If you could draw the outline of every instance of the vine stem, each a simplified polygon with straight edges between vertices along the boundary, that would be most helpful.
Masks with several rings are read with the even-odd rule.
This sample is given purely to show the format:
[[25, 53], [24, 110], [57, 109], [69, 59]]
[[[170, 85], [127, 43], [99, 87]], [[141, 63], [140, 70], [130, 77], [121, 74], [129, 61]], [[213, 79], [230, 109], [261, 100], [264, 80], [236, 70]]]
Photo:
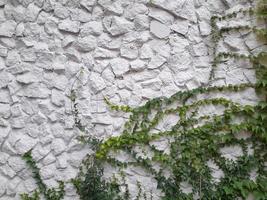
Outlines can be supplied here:
[[199, 180], [200, 181], [199, 192], [199, 200], [203, 199], [202, 198], [201, 196], [202, 196], [201, 192], [202, 188], [202, 185], [201, 174]]

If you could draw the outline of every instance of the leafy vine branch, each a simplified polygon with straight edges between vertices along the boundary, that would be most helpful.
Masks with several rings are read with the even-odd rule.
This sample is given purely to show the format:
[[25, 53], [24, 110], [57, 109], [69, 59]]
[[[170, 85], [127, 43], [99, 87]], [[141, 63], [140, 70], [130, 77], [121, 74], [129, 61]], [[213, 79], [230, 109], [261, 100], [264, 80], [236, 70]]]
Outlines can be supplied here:
[[[217, 200], [232, 200], [240, 197], [245, 198], [252, 194], [256, 200], [267, 200], [267, 173], [266, 169], [267, 151], [267, 67], [262, 63], [262, 59], [267, 57], [267, 52], [262, 52], [256, 55], [245, 55], [233, 53], [217, 53], [217, 46], [224, 33], [232, 31], [248, 30], [266, 38], [267, 29], [246, 26], [230, 27], [219, 29], [216, 24], [219, 20], [234, 19], [239, 15], [255, 15], [264, 21], [267, 17], [267, 0], [260, 0], [257, 9], [251, 8], [247, 10], [242, 9], [224, 16], [215, 16], [211, 18], [213, 49], [213, 55], [214, 59], [209, 79], [213, 80], [215, 71], [222, 59], [248, 59], [256, 70], [257, 80], [256, 84], [248, 83], [237, 85], [202, 87], [184, 92], [180, 91], [168, 98], [164, 97], [152, 99], [142, 106], [135, 108], [124, 106], [116, 105], [105, 99], [106, 103], [113, 110], [131, 113], [129, 119], [125, 124], [123, 132], [120, 136], [108, 138], [104, 141], [89, 137], [81, 137], [82, 142], [93, 144], [95, 153], [87, 156], [84, 160], [77, 177], [72, 181], [77, 190], [81, 200], [103, 200], [154, 199], [152, 192], [146, 193], [140, 182], [135, 183], [139, 191], [134, 198], [130, 194], [125, 172], [128, 167], [137, 166], [141, 167], [149, 173], [157, 182], [157, 186], [164, 194], [161, 200], [190, 200], [194, 199]], [[59, 189], [48, 189], [40, 178], [39, 171], [29, 152], [23, 157], [30, 167], [37, 182], [38, 189], [30, 197], [27, 193], [22, 195], [22, 200], [38, 200], [40, 192], [48, 200], [58, 200], [64, 197], [64, 184], [60, 184]], [[266, 98], [256, 105], [243, 105], [223, 97], [198, 100], [192, 103], [192, 100], [204, 94], [232, 92], [240, 92], [251, 88], [255, 89], [261, 95]], [[225, 158], [220, 154], [220, 148], [237, 145], [242, 148], [243, 155], [232, 161]], [[178, 121], [168, 130], [155, 132], [157, 126], [167, 115], [177, 115]], [[103, 179], [104, 165], [111, 165], [120, 171], [120, 178], [114, 176], [108, 181]], [[201, 115], [200, 108], [210, 105], [224, 107], [223, 114]], [[206, 164], [210, 162], [215, 164], [224, 173], [219, 182], [213, 180], [211, 168]], [[169, 153], [159, 149], [153, 142], [161, 139], [168, 139]], [[124, 151], [134, 160], [127, 162], [117, 160], [113, 153]], [[136, 151], [135, 146], [144, 146], [148, 148], [152, 156], [141, 155]], [[188, 182], [192, 187], [192, 193], [186, 194], [182, 191], [181, 183]], [[75, 125], [83, 131], [80, 121], [78, 109], [74, 106]], [[241, 132], [251, 133], [249, 137], [241, 139], [236, 136]], [[257, 173], [255, 180], [250, 180], [250, 174], [254, 169]], [[72, 94], [72, 102], [76, 105], [76, 93]], [[170, 177], [165, 175], [166, 170], [172, 173]], [[154, 168], [155, 164], [160, 165], [160, 170]]]

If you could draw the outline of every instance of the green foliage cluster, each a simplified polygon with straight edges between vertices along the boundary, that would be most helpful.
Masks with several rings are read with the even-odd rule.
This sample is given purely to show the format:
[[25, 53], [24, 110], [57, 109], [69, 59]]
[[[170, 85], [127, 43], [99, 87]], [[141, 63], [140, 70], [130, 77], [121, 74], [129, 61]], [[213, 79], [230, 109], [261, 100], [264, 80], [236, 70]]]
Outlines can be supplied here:
[[38, 189], [34, 191], [32, 195], [26, 194], [21, 194], [21, 199], [24, 200], [40, 200], [42, 195], [47, 200], [60, 200], [64, 198], [65, 191], [64, 190], [64, 183], [61, 181], [59, 181], [59, 187], [57, 188], [48, 188], [42, 180], [40, 174], [40, 169], [38, 168], [36, 163], [32, 157], [31, 152], [31, 150], [23, 155], [23, 159], [27, 162], [26, 163], [31, 170], [33, 174], [33, 178], [34, 178], [38, 187]]
[[[216, 87], [202, 87], [188, 91], [180, 91], [168, 98], [164, 97], [152, 99], [142, 106], [134, 108], [112, 104], [108, 99], [104, 99], [112, 110], [130, 113], [129, 119], [125, 124], [123, 132], [120, 136], [112, 137], [104, 141], [100, 141], [94, 138], [81, 137], [80, 140], [93, 146], [95, 151], [94, 155], [88, 155], [81, 166], [78, 176], [72, 181], [77, 190], [81, 200], [126, 200], [131, 199], [123, 170], [131, 166], [140, 166], [153, 176], [157, 181], [158, 188], [164, 193], [163, 200], [191, 200], [197, 195], [198, 199], [213, 200], [232, 200], [241, 197], [245, 200], [251, 193], [256, 200], [267, 200], [267, 173], [266, 169], [267, 153], [267, 67], [261, 63], [266, 56], [266, 52], [262, 52], [257, 55], [244, 55], [233, 53], [216, 53], [218, 43], [224, 34], [232, 31], [249, 30], [266, 38], [266, 29], [259, 29], [255, 27], [231, 27], [219, 29], [216, 25], [218, 21], [233, 19], [240, 15], [256, 15], [261, 19], [265, 19], [267, 15], [267, 0], [261, 0], [257, 9], [242, 10], [222, 16], [211, 17], [212, 37], [214, 43], [213, 52], [214, 60], [209, 80], [213, 80], [215, 70], [224, 59], [248, 59], [256, 70], [257, 80], [256, 84], [249, 83], [237, 85], [231, 85]], [[241, 92], [253, 87], [265, 99], [256, 105], [243, 105], [223, 97], [217, 98], [202, 99], [192, 102], [193, 99], [197, 99], [202, 94]], [[49, 200], [61, 198], [47, 198], [47, 189], [40, 178], [39, 170], [29, 154], [25, 154], [26, 160], [32, 169], [40, 192]], [[243, 154], [234, 161], [229, 160], [221, 156], [220, 149], [236, 144], [242, 148]], [[158, 124], [169, 115], [177, 115], [180, 119], [169, 130], [154, 132]], [[105, 163], [114, 166], [121, 172], [121, 181], [114, 177], [109, 181], [103, 180], [103, 171]], [[200, 109], [209, 105], [224, 107], [223, 114], [205, 115], [200, 115]], [[218, 183], [212, 179], [212, 171], [206, 163], [213, 162], [223, 171], [224, 175]], [[133, 162], [120, 162], [110, 154], [122, 150], [132, 156]], [[152, 142], [161, 139], [165, 139], [169, 141], [170, 153], [158, 149]], [[153, 157], [141, 156], [135, 151], [135, 146], [147, 146]], [[139, 182], [137, 182], [138, 193], [134, 199], [153, 199], [152, 195], [148, 196], [144, 194], [144, 190]], [[78, 128], [83, 130], [79, 119], [75, 93], [73, 95], [75, 123]], [[181, 182], [188, 182], [194, 190], [189, 194], [182, 193]], [[32, 197], [22, 195], [23, 200], [38, 200], [40, 194], [36, 190]], [[241, 132], [251, 133], [250, 137], [240, 139], [236, 136]], [[258, 174], [255, 180], [250, 179], [250, 175], [253, 170]], [[170, 171], [172, 175], [168, 177], [164, 175], [165, 170]], [[154, 168], [155, 163], [162, 167], [159, 171]], [[58, 197], [63, 194], [64, 186], [60, 191]], [[236, 123], [235, 119], [243, 119]]]

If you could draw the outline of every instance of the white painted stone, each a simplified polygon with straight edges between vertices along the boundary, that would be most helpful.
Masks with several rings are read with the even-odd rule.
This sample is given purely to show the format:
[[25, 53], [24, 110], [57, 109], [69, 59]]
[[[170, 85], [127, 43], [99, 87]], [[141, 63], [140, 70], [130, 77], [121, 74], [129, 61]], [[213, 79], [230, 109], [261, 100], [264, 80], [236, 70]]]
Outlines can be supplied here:
[[9, 118], [11, 114], [10, 109], [10, 108], [9, 104], [6, 104], [0, 103], [0, 116], [4, 118]]
[[115, 58], [110, 61], [110, 65], [112, 69], [112, 70], [116, 77], [122, 76], [123, 75], [127, 72], [129, 71], [129, 64], [127, 60], [122, 58]]
[[6, 47], [5, 47], [1, 45], [0, 46], [0, 56], [5, 57], [6, 57], [8, 52]]
[[124, 10], [122, 6], [122, 2], [120, 1], [116, 1], [112, 3], [106, 7], [107, 11], [108, 11], [114, 14], [118, 15], [122, 15]]
[[104, 80], [100, 76], [98, 73], [91, 73], [90, 78], [89, 76], [90, 85], [94, 93], [97, 93], [106, 88], [106, 85]]
[[17, 173], [21, 171], [26, 168], [25, 160], [24, 162], [21, 157], [13, 157], [13, 156], [9, 158], [8, 161], [8, 165]]
[[60, 90], [53, 89], [51, 95], [51, 102], [57, 106], [64, 106], [65, 102], [65, 94], [64, 96], [63, 92], [59, 91]]
[[205, 44], [204, 43], [200, 43], [195, 45], [194, 44], [193, 49], [195, 56], [204, 56], [208, 55], [208, 50]]
[[81, 26], [80, 34], [82, 37], [87, 36], [92, 34], [97, 36], [102, 34], [101, 33], [103, 32], [103, 28], [101, 22], [95, 21], [91, 21], [86, 23]]
[[94, 53], [94, 58], [102, 58], [100, 59], [107, 58], [113, 58], [117, 56], [117, 52], [101, 48], [97, 48]]
[[5, 89], [0, 89], [0, 103], [9, 103], [11, 99], [10, 96], [9, 91]]
[[47, 87], [43, 84], [32, 83], [34, 84], [30, 84], [26, 86], [18, 93], [20, 96], [24, 96], [34, 98], [46, 98], [48, 97], [50, 93]]
[[88, 52], [94, 50], [96, 46], [96, 38], [92, 36], [85, 36], [87, 37], [78, 38], [78, 39], [75, 44], [75, 45], [77, 49], [78, 50], [84, 52]]
[[146, 15], [137, 15], [134, 19], [134, 24], [135, 28], [137, 31], [141, 31], [148, 30], [150, 25], [149, 21], [150, 23], [150, 21], [148, 16]]
[[155, 55], [155, 57], [154, 55], [148, 65], [148, 69], [155, 69], [161, 67], [165, 62], [166, 64], [166, 59], [163, 57], [159, 55]]
[[54, 155], [58, 155], [65, 151], [66, 151], [66, 145], [63, 139], [57, 138], [53, 140], [51, 146], [52, 151], [53, 149]]
[[152, 22], [151, 20], [150, 29], [151, 33], [157, 37], [161, 39], [166, 38], [168, 35], [169, 37], [170, 32], [170, 28], [164, 24], [160, 22], [153, 20]]
[[83, 0], [80, 2], [81, 6], [82, 6], [88, 10], [90, 13], [92, 11], [92, 7], [96, 4], [96, 0]]
[[145, 44], [141, 47], [140, 52], [140, 58], [143, 59], [147, 59], [152, 58], [153, 54], [153, 52], [151, 48], [148, 44]]
[[220, 152], [223, 157], [230, 160], [236, 161], [238, 158], [239, 157], [243, 155], [243, 152], [241, 147], [236, 145], [232, 146], [227, 146], [220, 149]]
[[8, 52], [5, 64], [9, 67], [14, 65], [18, 63], [19, 63], [20, 59], [20, 56], [17, 50], [10, 50], [12, 51], [8, 51]]
[[161, 22], [161, 23], [170, 25], [171, 24], [174, 22], [174, 16], [168, 12], [162, 9], [157, 8], [153, 7], [152, 6], [149, 10], [149, 14], [148, 15], [152, 18], [156, 20]]
[[73, 33], [78, 33], [80, 29], [80, 22], [74, 21], [72, 21], [68, 19], [65, 20], [59, 23], [58, 27], [59, 29], [60, 30]]
[[68, 9], [60, 4], [56, 4], [54, 10], [54, 12], [55, 16], [60, 17], [58, 18], [64, 19], [68, 17], [69, 16], [69, 12]]
[[[27, 73], [25, 73], [17, 76], [16, 79], [19, 83], [26, 84], [34, 83], [35, 82], [39, 82], [40, 78], [37, 76], [36, 75], [36, 74], [29, 72]], [[42, 74], [37, 74], [40, 75]]]
[[124, 34], [130, 32], [133, 28], [134, 27], [133, 23], [121, 17], [114, 16], [112, 17], [105, 17], [103, 21], [104, 26], [109, 33], [113, 36], [116, 36]]
[[0, 23], [0, 36], [11, 37], [15, 34], [16, 25], [17, 25], [15, 21], [11, 20], [10, 20]]
[[146, 62], [145, 62], [141, 60], [136, 60], [130, 63], [131, 69], [136, 70], [134, 71], [139, 71], [145, 69], [146, 66]]
[[41, 9], [33, 3], [32, 3], [30, 4], [29, 4], [25, 12], [25, 16], [24, 20], [28, 22], [34, 22], [36, 20], [39, 13]]
[[127, 44], [122, 44], [120, 51], [121, 56], [129, 59], [134, 59], [138, 57], [138, 48], [136, 47], [137, 46], [131, 43]]
[[203, 22], [205, 21], [201, 22], [203, 21], [199, 22], [200, 32], [202, 36], [206, 36], [210, 34], [211, 32], [211, 27], [209, 23], [207, 22]]

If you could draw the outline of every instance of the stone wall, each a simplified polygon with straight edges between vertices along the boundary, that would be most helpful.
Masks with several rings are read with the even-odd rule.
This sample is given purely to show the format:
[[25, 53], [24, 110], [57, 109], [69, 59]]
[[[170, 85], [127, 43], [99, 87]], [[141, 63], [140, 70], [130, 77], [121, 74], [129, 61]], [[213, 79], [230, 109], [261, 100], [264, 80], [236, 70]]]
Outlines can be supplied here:
[[[201, 86], [235, 84], [255, 82], [255, 73], [250, 63], [245, 61], [230, 61], [220, 64], [213, 80], [209, 81], [212, 59], [212, 49], [210, 19], [212, 15], [225, 13], [252, 5], [249, 1], [225, 0], [0, 0], [0, 165], [0, 200], [19, 199], [20, 193], [33, 191], [36, 187], [31, 173], [20, 156], [30, 149], [41, 170], [42, 179], [50, 186], [58, 185], [56, 180], [69, 180], [76, 176], [80, 162], [87, 153], [91, 153], [90, 147], [81, 145], [76, 138], [81, 132], [74, 127], [73, 106], [69, 97], [72, 89], [77, 90], [77, 100], [81, 121], [88, 134], [103, 138], [120, 134], [127, 115], [123, 113], [111, 111], [104, 102], [104, 96], [112, 102], [136, 107], [155, 97], [169, 96], [178, 91], [192, 89]], [[254, 33], [237, 33], [228, 34], [219, 43], [218, 52], [256, 53], [263, 48], [256, 40]], [[161, 192], [156, 190], [156, 182], [138, 168], [128, 172], [130, 188], [133, 195], [136, 191], [136, 179], [140, 180], [147, 191], [152, 190], [156, 199], [160, 199]], [[259, 100], [253, 88], [237, 94], [229, 93], [223, 95], [244, 104], [254, 104]], [[254, 23], [254, 19], [241, 18], [243, 19], [223, 22], [217, 26], [244, 25]], [[237, 146], [222, 149], [222, 153], [232, 159], [242, 154]], [[78, 199], [73, 186], [67, 182], [66, 199]], [[203, 112], [210, 113], [218, 112], [218, 107], [203, 108]], [[173, 119], [165, 119], [160, 128], [165, 129], [171, 124]], [[213, 166], [215, 178], [220, 179], [220, 170]], [[190, 191], [190, 186], [184, 184], [185, 191]], [[158, 145], [165, 149], [164, 141]]]

